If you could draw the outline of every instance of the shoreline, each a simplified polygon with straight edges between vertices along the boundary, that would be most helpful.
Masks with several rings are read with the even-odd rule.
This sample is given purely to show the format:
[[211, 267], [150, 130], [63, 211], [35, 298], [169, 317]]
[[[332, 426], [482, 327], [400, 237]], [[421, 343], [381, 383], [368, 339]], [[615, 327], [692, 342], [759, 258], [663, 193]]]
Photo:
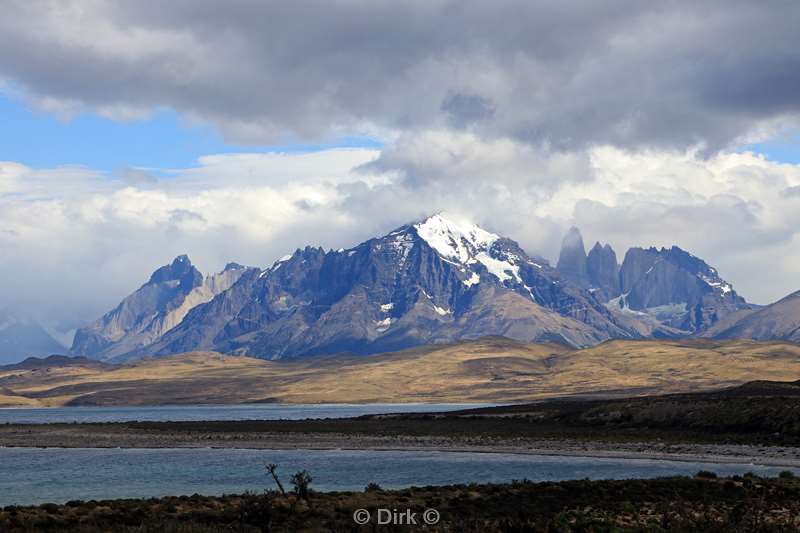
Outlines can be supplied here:
[[530, 455], [561, 457], [584, 457], [602, 459], [638, 460], [727, 464], [747, 464], [800, 469], [800, 447], [741, 444], [715, 444], [642, 442], [615, 442], [561, 438], [538, 439], [469, 437], [457, 436], [367, 435], [336, 433], [267, 432], [253, 433], [223, 432], [219, 433], [170, 431], [166, 432], [134, 431], [123, 426], [89, 427], [76, 424], [56, 427], [40, 426], [0, 426], [0, 449], [26, 448], [37, 449], [209, 449], [285, 450], [469, 453]]
[[611, 450], [591, 450], [585, 452], [547, 449], [463, 448], [458, 447], [448, 448], [376, 447], [260, 447], [256, 448], [213, 446], [158, 446], [154, 447], [86, 446], [10, 446], [0, 445], [0, 449], [45, 449], [68, 450], [74, 449], [89, 450], [96, 449], [135, 450], [192, 449], [219, 450], [244, 450], [283, 451], [287, 450], [306, 451], [332, 451], [413, 452], [458, 453], [536, 456], [547, 457], [570, 457], [603, 459], [640, 460], [687, 463], [736, 464], [770, 467], [783, 467], [800, 469], [800, 459], [794, 460], [769, 457], [716, 455], [670, 454], [643, 452], [622, 452]]

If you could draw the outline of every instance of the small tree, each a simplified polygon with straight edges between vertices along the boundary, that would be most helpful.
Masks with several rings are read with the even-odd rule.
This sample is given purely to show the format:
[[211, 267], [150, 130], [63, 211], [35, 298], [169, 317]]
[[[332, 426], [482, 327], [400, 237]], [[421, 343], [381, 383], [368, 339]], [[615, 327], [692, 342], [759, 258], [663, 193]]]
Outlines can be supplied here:
[[312, 477], [305, 469], [294, 474], [291, 478], [291, 482], [294, 487], [294, 491], [300, 499], [308, 501], [309, 493], [309, 486], [312, 481]]
[[267, 471], [272, 477], [279, 489], [281, 493], [285, 496], [286, 494], [285, 490], [276, 473], [277, 465], [275, 464], [266, 464], [265, 467]]

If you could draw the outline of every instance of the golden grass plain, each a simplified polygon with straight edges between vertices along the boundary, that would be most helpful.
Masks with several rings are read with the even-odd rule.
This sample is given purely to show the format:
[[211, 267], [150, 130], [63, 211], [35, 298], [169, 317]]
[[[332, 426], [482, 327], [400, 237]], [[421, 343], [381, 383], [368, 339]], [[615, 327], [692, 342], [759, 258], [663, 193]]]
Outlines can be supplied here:
[[131, 405], [276, 403], [478, 402], [510, 403], [573, 395], [623, 396], [696, 391], [731, 386], [754, 380], [794, 381], [800, 378], [800, 345], [776, 342], [688, 340], [678, 341], [651, 340], [611, 341], [587, 349], [575, 350], [553, 344], [531, 344], [493, 337], [455, 344], [427, 346], [391, 353], [368, 356], [345, 355], [273, 361], [208, 352], [195, 352], [151, 359], [104, 368], [97, 365], [58, 366], [24, 370], [0, 369], [0, 406], [43, 407], [70, 405]]

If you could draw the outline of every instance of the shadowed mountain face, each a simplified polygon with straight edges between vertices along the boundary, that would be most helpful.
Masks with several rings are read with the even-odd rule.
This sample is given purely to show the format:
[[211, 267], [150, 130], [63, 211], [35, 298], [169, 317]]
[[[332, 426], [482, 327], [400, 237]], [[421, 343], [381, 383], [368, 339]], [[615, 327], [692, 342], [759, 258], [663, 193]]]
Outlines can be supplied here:
[[730, 284], [720, 277], [717, 271], [700, 259], [674, 246], [670, 249], [662, 248], [632, 248], [627, 252], [619, 274], [621, 295], [608, 303], [609, 307], [615, 307], [623, 311], [649, 315], [666, 328], [660, 331], [674, 335], [698, 333], [712, 326], [725, 317], [738, 311], [752, 308], [743, 298], [738, 295]]
[[590, 284], [594, 291], [596, 296], [602, 301], [607, 301], [618, 296], [620, 292], [619, 267], [615, 251], [607, 244], [603, 247], [598, 241], [587, 256], [587, 276]]

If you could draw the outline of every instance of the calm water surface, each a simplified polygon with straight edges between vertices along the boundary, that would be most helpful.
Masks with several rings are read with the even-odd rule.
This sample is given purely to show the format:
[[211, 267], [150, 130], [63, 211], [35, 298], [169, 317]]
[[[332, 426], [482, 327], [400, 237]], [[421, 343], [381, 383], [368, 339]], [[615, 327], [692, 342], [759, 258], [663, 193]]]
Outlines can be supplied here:
[[408, 403], [388, 404], [292, 404], [196, 405], [138, 407], [72, 407], [50, 408], [12, 408], [0, 409], [0, 423], [45, 423], [153, 421], [202, 421], [225, 420], [262, 420], [351, 417], [370, 414], [406, 412], [431, 412], [448, 411], [478, 407], [487, 407], [496, 404], [436, 404]]
[[318, 490], [361, 490], [370, 482], [376, 482], [386, 488], [477, 482], [505, 482], [515, 479], [548, 480], [622, 478], [647, 478], [676, 475], [691, 475], [703, 469], [731, 475], [751, 472], [772, 477], [785, 468], [750, 465], [715, 464], [646, 460], [439, 452], [264, 450], [223, 449], [62, 449], [0, 448], [0, 505], [23, 504], [77, 500], [200, 494], [215, 495], [273, 488], [263, 469], [264, 463], [276, 463], [286, 483], [290, 474], [302, 469], [308, 470], [314, 478], [312, 486]]

